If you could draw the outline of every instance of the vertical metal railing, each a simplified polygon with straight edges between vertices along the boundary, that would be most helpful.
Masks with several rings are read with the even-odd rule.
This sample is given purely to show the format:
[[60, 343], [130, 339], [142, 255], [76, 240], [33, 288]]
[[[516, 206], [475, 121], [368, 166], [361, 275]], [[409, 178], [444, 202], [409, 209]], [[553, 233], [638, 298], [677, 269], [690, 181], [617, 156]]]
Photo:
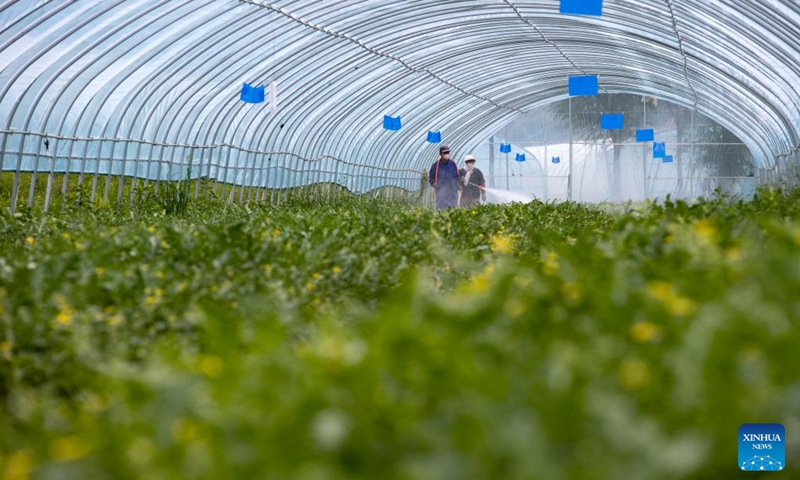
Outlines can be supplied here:
[[[18, 210], [20, 197], [25, 196], [29, 208], [42, 208], [47, 214], [60, 204], [101, 204], [120, 209], [126, 204], [132, 208], [137, 200], [137, 192], [152, 190], [156, 192], [161, 182], [187, 182], [188, 191], [194, 186], [194, 198], [216, 194], [218, 184], [222, 183], [219, 198], [226, 202], [270, 203], [276, 205], [286, 201], [290, 195], [308, 199], [333, 199], [342, 194], [373, 193], [389, 198], [394, 195], [398, 185], [397, 177], [408, 178], [411, 185], [419, 188], [417, 171], [407, 169], [386, 169], [382, 167], [350, 162], [335, 157], [305, 158], [290, 152], [261, 151], [245, 149], [226, 144], [203, 145], [173, 144], [132, 139], [97, 137], [70, 137], [34, 132], [6, 130], [0, 132], [5, 174], [10, 174], [11, 189], [0, 202], [0, 207]], [[87, 187], [87, 176], [92, 178]]]

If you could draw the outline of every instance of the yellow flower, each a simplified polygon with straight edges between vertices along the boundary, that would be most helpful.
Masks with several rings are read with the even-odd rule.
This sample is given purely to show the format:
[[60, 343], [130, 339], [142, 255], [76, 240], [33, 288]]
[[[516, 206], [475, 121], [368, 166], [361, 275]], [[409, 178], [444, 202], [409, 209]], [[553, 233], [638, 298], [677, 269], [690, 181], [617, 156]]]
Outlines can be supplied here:
[[169, 248], [169, 244], [164, 240], [162, 240], [160, 244], [162, 248]]
[[510, 297], [505, 301], [503, 308], [503, 312], [511, 318], [516, 319], [520, 317], [526, 310], [525, 305], [522, 301], [514, 297]]
[[97, 276], [101, 276], [104, 275], [105, 271], [106, 270], [102, 267], [96, 267], [95, 272]]
[[688, 316], [692, 314], [696, 311], [696, 305], [690, 300], [679, 295], [672, 284], [662, 281], [652, 281], [647, 284], [647, 293], [652, 297], [662, 302], [667, 310], [673, 315], [678, 316]]
[[70, 325], [72, 321], [73, 317], [73, 313], [72, 313], [71, 309], [63, 309], [57, 314], [56, 319], [57, 322], [62, 325]]
[[576, 282], [566, 282], [562, 287], [562, 293], [567, 300], [573, 303], [579, 303], [583, 299], [585, 294], [584, 287], [580, 284]]
[[477, 292], [484, 292], [488, 289], [489, 283], [486, 275], [478, 275], [472, 279], [471, 286], [470, 290]]
[[153, 233], [155, 230], [154, 226], [148, 226], [147, 229], [148, 232]]
[[197, 432], [197, 425], [190, 420], [183, 418], [177, 418], [172, 424], [170, 430], [172, 436], [176, 442], [183, 444], [189, 443], [196, 438]]
[[663, 333], [662, 327], [650, 322], [638, 322], [631, 327], [630, 332], [631, 337], [638, 343], [652, 342], [656, 342], [661, 340]]
[[71, 237], [69, 233], [65, 232], [62, 235], [62, 237], [66, 240], [70, 240]]
[[707, 219], [703, 219], [694, 223], [693, 228], [697, 236], [704, 242], [713, 244], [718, 242], [718, 234], [716, 229], [714, 225], [711, 221]]
[[632, 390], [637, 390], [642, 388], [648, 384], [650, 379], [650, 372], [648, 366], [644, 363], [638, 360], [625, 360], [620, 366], [618, 373], [619, 380], [625, 388]]
[[546, 275], [550, 276], [554, 276], [558, 272], [560, 268], [560, 264], [558, 260], [558, 256], [555, 252], [550, 252], [544, 261], [543, 270]]
[[162, 271], [157, 271], [155, 275], [157, 279], [163, 279], [165, 276], [164, 272]]
[[26, 239], [27, 244], [32, 245], [36, 242], [32, 236], [27, 236]]
[[78, 459], [86, 456], [90, 450], [88, 446], [77, 436], [69, 436], [57, 439], [51, 442], [49, 448], [50, 457], [59, 462], [66, 462]]
[[34, 461], [29, 451], [21, 450], [10, 455], [5, 466], [5, 480], [29, 480], [29, 474], [34, 470]]
[[201, 355], [198, 361], [198, 369], [204, 374], [209, 377], [218, 377], [221, 373], [224, 367], [224, 363], [218, 356], [208, 355]]
[[510, 253], [514, 250], [515, 244], [515, 239], [513, 235], [505, 235], [499, 234], [491, 238], [491, 248], [493, 252], [497, 252], [502, 254], [506, 254]]
[[306, 284], [306, 288], [309, 292], [313, 291], [315, 287], [314, 284], [309, 282], [309, 283]]
[[319, 280], [322, 276], [318, 273], [314, 273], [312, 276], [313, 279], [315, 280]]
[[494, 273], [495, 272], [495, 268], [493, 264], [487, 264], [482, 274], [473, 277], [467, 290], [475, 292], [483, 292], [489, 289], [489, 281]]
[[726, 250], [725, 255], [728, 260], [732, 262], [736, 262], [740, 260], [742, 257], [742, 253], [741, 249], [736, 247], [733, 247]]
[[337, 274], [341, 272], [341, 268], [338, 266], [334, 266], [332, 269], [332, 273]]

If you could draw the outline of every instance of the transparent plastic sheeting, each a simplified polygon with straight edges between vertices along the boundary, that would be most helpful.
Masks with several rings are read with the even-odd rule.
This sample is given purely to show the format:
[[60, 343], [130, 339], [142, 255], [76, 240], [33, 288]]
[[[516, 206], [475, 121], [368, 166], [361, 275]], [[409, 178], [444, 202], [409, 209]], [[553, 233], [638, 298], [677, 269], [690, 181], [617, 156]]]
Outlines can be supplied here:
[[[669, 196], [688, 200], [713, 195], [716, 190], [742, 198], [752, 197], [758, 184], [767, 180], [758, 176], [751, 152], [729, 131], [709, 118], [690, 109], [664, 101], [633, 95], [610, 95], [602, 98], [576, 98], [553, 103], [522, 116], [504, 127], [476, 150], [476, 157], [488, 160], [480, 162], [489, 186], [546, 199], [576, 200], [580, 202], [635, 201]], [[654, 158], [654, 141], [636, 141], [637, 131], [645, 125], [650, 127], [654, 140], [666, 147], [666, 154], [674, 160], [667, 164], [660, 158]], [[621, 130], [602, 130], [600, 122], [602, 112], [611, 110], [625, 117], [625, 127]], [[523, 164], [513, 161], [516, 152], [525, 152], [527, 160]], [[498, 143], [510, 145], [509, 155], [499, 153]]]
[[[606, 0], [601, 17], [559, 15], [559, 0], [424, 0], [362, 1], [284, 0], [272, 3], [259, 0], [19, 0], [0, 3], [0, 143], [4, 170], [43, 170], [132, 174], [153, 179], [168, 179], [190, 158], [212, 168], [192, 172], [239, 183], [257, 181], [272, 187], [286, 187], [314, 181], [350, 182], [354, 191], [365, 191], [382, 184], [418, 190], [418, 173], [435, 159], [438, 146], [425, 141], [427, 130], [440, 131], [458, 160], [519, 115], [567, 96], [568, 76], [598, 74], [601, 93], [632, 93], [661, 98], [696, 110], [731, 131], [747, 146], [758, 168], [779, 170], [779, 155], [793, 155], [800, 138], [800, 5], [794, 0]], [[266, 104], [248, 104], [238, 100], [242, 84], [265, 85], [276, 80], [281, 104], [274, 115]], [[402, 130], [392, 132], [382, 129], [382, 116], [403, 117]], [[248, 176], [255, 164], [262, 180]], [[42, 135], [49, 136], [50, 149], [45, 149]]]
[[[14, 151], [5, 150], [2, 160], [2, 170], [45, 173], [54, 172], [69, 172], [81, 175], [120, 176], [135, 177], [149, 180], [176, 181], [203, 177], [222, 182], [250, 187], [276, 189], [321, 183], [336, 183], [356, 193], [366, 193], [385, 186], [392, 186], [411, 191], [418, 190], [420, 183], [420, 173], [409, 169], [396, 170], [365, 164], [361, 165], [326, 156], [313, 159], [306, 159], [290, 152], [271, 152], [249, 151], [227, 144], [202, 147], [165, 144], [128, 140], [60, 139], [32, 133], [6, 132], [0, 139], [5, 140], [7, 146], [17, 147]], [[44, 146], [44, 139], [48, 139], [48, 147]]]

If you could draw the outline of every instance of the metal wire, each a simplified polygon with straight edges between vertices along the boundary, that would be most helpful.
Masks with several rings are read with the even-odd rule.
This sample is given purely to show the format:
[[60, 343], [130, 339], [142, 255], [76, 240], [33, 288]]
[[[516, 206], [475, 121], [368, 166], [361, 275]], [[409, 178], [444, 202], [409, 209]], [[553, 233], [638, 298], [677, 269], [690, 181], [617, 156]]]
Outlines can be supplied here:
[[[538, 26], [533, 23], [530, 19], [526, 18], [515, 4], [509, 0], [504, 0], [504, 2], [514, 10], [519, 19], [531, 27], [539, 34], [543, 41], [556, 49], [560, 55], [576, 69], [584, 75], [589, 75], [586, 70], [578, 65], [565, 53], [560, 45], [554, 41], [550, 40]], [[606, 94], [610, 93], [601, 86], [598, 87]]]
[[672, 0], [665, 0], [669, 10], [672, 26], [677, 39], [679, 51], [683, 59], [683, 73], [688, 86], [692, 92], [694, 101], [693, 104], [695, 110], [697, 110], [699, 102], [698, 95], [689, 76], [688, 63], [688, 58], [683, 45], [683, 39], [678, 26], [673, 4], [672, 5]]
[[244, 148], [228, 142], [224, 142], [202, 145], [182, 143], [172, 143], [130, 138], [90, 137], [80, 137], [57, 135], [31, 131], [10, 130], [0, 130], [0, 134], [10, 135], [14, 134], [35, 136], [45, 138], [73, 141], [98, 142], [125, 142], [164, 147], [198, 149], [213, 149], [225, 147], [242, 152], [263, 155], [286, 155], [310, 163], [319, 162], [326, 159], [332, 160], [347, 165], [378, 169], [385, 171], [406, 173], [411, 172], [420, 173], [416, 170], [408, 169], [395, 169], [353, 162], [329, 155], [322, 155], [314, 157], [306, 157], [295, 152], [283, 150], [261, 150]]
[[400, 64], [408, 70], [415, 73], [423, 73], [448, 86], [460, 92], [465, 95], [487, 102], [498, 108], [520, 113], [525, 113], [521, 110], [511, 106], [501, 104], [496, 102], [490, 98], [470, 92], [463, 88], [444, 78], [438, 74], [424, 67], [413, 66], [401, 58], [393, 54], [381, 51], [364, 43], [360, 40], [349, 35], [326, 28], [312, 23], [278, 6], [270, 4], [264, 4], [250, 0], [238, 0], [239, 2], [270, 10], [294, 21], [304, 26], [333, 37], [340, 38], [355, 44], [364, 50], [374, 55], [392, 60]]

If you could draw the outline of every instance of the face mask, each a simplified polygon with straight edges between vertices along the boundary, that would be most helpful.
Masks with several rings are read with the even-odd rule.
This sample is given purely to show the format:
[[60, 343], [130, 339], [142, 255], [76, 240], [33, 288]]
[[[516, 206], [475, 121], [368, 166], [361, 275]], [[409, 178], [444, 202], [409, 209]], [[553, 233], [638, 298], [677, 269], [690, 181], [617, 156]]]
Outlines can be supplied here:
[[468, 171], [472, 171], [474, 167], [474, 164], [472, 163], [468, 163], [466, 164], [466, 168]]

